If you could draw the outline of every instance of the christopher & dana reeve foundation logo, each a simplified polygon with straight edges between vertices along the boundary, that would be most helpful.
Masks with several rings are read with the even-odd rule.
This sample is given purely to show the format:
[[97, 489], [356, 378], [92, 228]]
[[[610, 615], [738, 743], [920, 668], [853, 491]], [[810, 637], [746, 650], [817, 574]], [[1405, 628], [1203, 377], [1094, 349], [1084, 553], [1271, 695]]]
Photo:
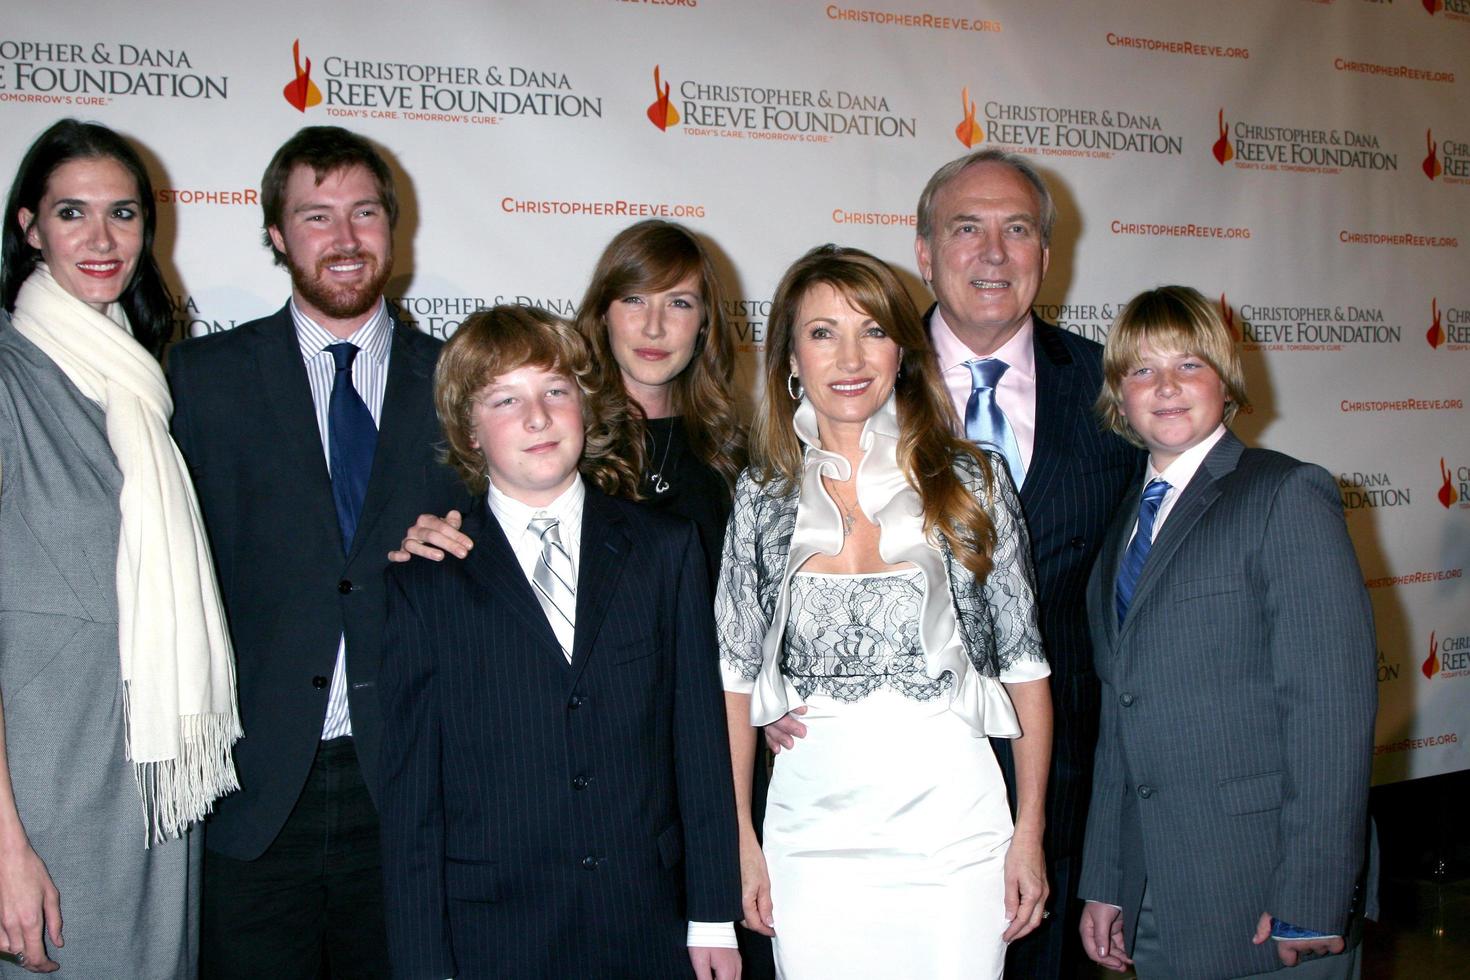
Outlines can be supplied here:
[[1398, 154], [1385, 149], [1379, 135], [1364, 131], [1269, 124], [1237, 119], [1231, 122], [1222, 106], [1217, 113], [1217, 137], [1211, 145], [1211, 155], [1221, 167], [1232, 163], [1237, 169], [1306, 173], [1337, 174], [1346, 170], [1375, 171], [1398, 171]]
[[767, 322], [771, 311], [771, 301], [767, 299], [738, 298], [722, 300], [722, 311], [727, 325], [735, 331], [735, 342], [738, 353], [763, 354], [765, 347]]
[[1432, 16], [1443, 13], [1447, 20], [1470, 22], [1470, 0], [1421, 0], [1421, 5], [1426, 12]]
[[176, 294], [170, 291], [169, 296], [173, 324], [177, 335], [181, 338], [197, 337], [226, 331], [238, 325], [238, 319], [219, 316], [207, 303], [201, 304], [197, 296], [189, 293]]
[[331, 117], [478, 125], [499, 125], [512, 118], [547, 117], [566, 119], [601, 119], [603, 111], [603, 97], [578, 92], [567, 72], [542, 67], [530, 68], [513, 65], [461, 65], [408, 61], [388, 61], [331, 53], [317, 60], [303, 53], [299, 38], [292, 42], [293, 73], [282, 89], [282, 98], [301, 114], [322, 106]]
[[1441, 505], [1446, 509], [1470, 509], [1470, 465], [1447, 463], [1445, 457], [1439, 459], [1440, 481], [1436, 496]]
[[1426, 155], [1420, 167], [1427, 179], [1449, 185], [1470, 186], [1470, 136], [1436, 139], [1432, 128], [1426, 130]]
[[1240, 303], [1233, 311], [1225, 294], [1220, 296], [1220, 309], [1227, 326], [1245, 350], [1320, 352], [1340, 351], [1350, 347], [1401, 343], [1403, 326], [1388, 320], [1382, 308], [1372, 306], [1315, 304], [1304, 302], [1282, 303]]
[[962, 88], [962, 118], [953, 130], [959, 142], [969, 149], [987, 140], [1004, 149], [1043, 155], [1109, 159], [1120, 153], [1155, 155], [1183, 155], [1183, 136], [1166, 127], [1158, 114], [1133, 108], [1009, 103], [993, 99], [977, 105], [967, 86]]
[[110, 105], [116, 97], [144, 97], [195, 100], [226, 100], [229, 95], [229, 76], [204, 72], [187, 49], [150, 47], [126, 42], [86, 40], [42, 41], [0, 38], [0, 102], [62, 106], [97, 107]]
[[1429, 639], [1427, 655], [1421, 664], [1420, 670], [1427, 679], [1447, 679], [1470, 676], [1470, 635], [1450, 635], [1438, 638], [1437, 631], [1433, 631]]
[[725, 80], [707, 81], [691, 77], [672, 83], [659, 65], [653, 66], [653, 102], [644, 110], [647, 121], [663, 133], [675, 129], [686, 135], [754, 140], [827, 143], [839, 137], [910, 139], [917, 136], [917, 117], [902, 114], [889, 94], [852, 92], [844, 89], [805, 89]]
[[1042, 297], [1033, 305], [1033, 310], [1039, 317], [1079, 336], [1101, 343], [1105, 343], [1117, 313], [1126, 305], [1126, 299], [1121, 302], [1099, 300], [1096, 296], [1076, 298], [1069, 302], [1048, 302]]
[[1457, 352], [1470, 351], [1470, 307], [1463, 307], [1452, 305], [1441, 307], [1438, 303], [1437, 297], [1431, 297], [1430, 324], [1425, 334], [1426, 341], [1433, 349]]
[[1387, 471], [1371, 472], [1341, 472], [1336, 475], [1342, 506], [1347, 513], [1408, 506], [1412, 505], [1412, 488], [1398, 484]]

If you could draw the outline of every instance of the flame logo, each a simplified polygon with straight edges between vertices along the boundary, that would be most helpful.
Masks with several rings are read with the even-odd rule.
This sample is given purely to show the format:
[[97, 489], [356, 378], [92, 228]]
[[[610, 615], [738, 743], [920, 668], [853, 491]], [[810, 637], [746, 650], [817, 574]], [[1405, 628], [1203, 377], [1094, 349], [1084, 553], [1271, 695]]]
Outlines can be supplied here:
[[955, 127], [955, 134], [957, 138], [967, 149], [984, 140], [983, 128], [976, 119], [977, 104], [970, 100], [967, 86], [962, 91], [962, 106], [965, 112], [965, 118]]
[[1235, 319], [1233, 311], [1226, 298], [1226, 294], [1222, 293], [1220, 297], [1219, 304], [1220, 312], [1224, 323], [1232, 338], [1237, 341], [1241, 339], [1240, 334], [1235, 325]]
[[306, 109], [320, 104], [323, 100], [320, 88], [310, 79], [311, 59], [306, 59], [303, 67], [300, 51], [299, 38], [293, 42], [293, 57], [295, 68], [295, 78], [284, 87], [283, 95], [287, 102], [304, 114]]
[[1437, 157], [1437, 142], [1432, 139], [1432, 129], [1426, 129], [1426, 142], [1428, 149], [1428, 153], [1422, 164], [1422, 168], [1428, 179], [1433, 180], [1443, 172], [1443, 168]]
[[1234, 157], [1234, 152], [1228, 138], [1228, 128], [1223, 116], [1223, 108], [1221, 108], [1218, 117], [1219, 137], [1212, 147], [1213, 155], [1222, 166]]
[[1422, 0], [1422, 4], [1431, 16], [1432, 15], [1444, 9], [1444, 5], [1443, 0]]
[[1446, 340], [1446, 335], [1442, 327], [1442, 315], [1437, 306], [1437, 297], [1432, 299], [1432, 324], [1426, 335], [1426, 339], [1432, 348], [1436, 349]]
[[1453, 485], [1450, 472], [1446, 466], [1444, 458], [1440, 459], [1440, 464], [1443, 482], [1438, 491], [1437, 496], [1442, 505], [1447, 509], [1452, 507], [1459, 499], [1459, 495]]
[[1437, 656], [1437, 644], [1435, 632], [1432, 631], [1429, 648], [1429, 654], [1421, 666], [1421, 670], [1426, 678], [1431, 679], [1437, 674], [1440, 668], [1440, 662]]
[[657, 64], [654, 70], [654, 84], [656, 99], [648, 108], [646, 114], [651, 123], [662, 131], [667, 131], [668, 127], [679, 124], [680, 117], [670, 98], [670, 84], [661, 81], [660, 68]]

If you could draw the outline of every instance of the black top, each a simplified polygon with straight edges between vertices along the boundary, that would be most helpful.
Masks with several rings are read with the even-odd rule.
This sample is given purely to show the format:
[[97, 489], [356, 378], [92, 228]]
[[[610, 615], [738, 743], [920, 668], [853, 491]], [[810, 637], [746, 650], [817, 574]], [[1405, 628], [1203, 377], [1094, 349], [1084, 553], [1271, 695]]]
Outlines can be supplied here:
[[646, 420], [645, 471], [640, 487], [644, 502], [658, 509], [691, 519], [696, 523], [709, 568], [711, 595], [717, 579], [726, 524], [731, 508], [731, 491], [720, 474], [697, 457], [689, 445], [681, 416]]

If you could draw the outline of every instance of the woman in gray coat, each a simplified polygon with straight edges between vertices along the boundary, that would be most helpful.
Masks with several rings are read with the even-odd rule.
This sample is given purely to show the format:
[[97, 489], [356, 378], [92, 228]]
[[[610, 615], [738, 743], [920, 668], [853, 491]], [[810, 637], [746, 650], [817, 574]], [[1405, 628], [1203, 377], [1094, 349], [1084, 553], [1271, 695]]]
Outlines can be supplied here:
[[65, 971], [67, 977], [190, 977], [197, 959], [198, 838], [189, 832], [219, 795], [237, 787], [228, 748], [239, 735], [230, 647], [193, 489], [167, 428], [172, 408], [157, 357], [171, 329], [168, 299], [151, 252], [155, 223], [152, 188], [138, 155], [106, 127], [63, 119], [43, 133], [26, 153], [8, 199], [0, 241], [0, 643], [0, 973]]

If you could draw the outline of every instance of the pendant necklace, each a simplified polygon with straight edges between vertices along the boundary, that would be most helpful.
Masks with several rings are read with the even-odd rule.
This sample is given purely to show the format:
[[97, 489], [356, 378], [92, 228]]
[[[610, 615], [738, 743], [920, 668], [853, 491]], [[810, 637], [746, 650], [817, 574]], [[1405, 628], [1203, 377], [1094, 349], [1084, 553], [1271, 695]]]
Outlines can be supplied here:
[[856, 501], [853, 508], [849, 508], [841, 496], [836, 492], [835, 487], [829, 486], [828, 491], [834, 502], [838, 505], [843, 525], [845, 536], [852, 534], [856, 521]]
[[[663, 476], [674, 437], [671, 427], [662, 457], [655, 471], [649, 473], [647, 477], [655, 494], [661, 495], [669, 490], [671, 485]], [[657, 449], [657, 443], [650, 428], [646, 430], [651, 446], [650, 458]]]

